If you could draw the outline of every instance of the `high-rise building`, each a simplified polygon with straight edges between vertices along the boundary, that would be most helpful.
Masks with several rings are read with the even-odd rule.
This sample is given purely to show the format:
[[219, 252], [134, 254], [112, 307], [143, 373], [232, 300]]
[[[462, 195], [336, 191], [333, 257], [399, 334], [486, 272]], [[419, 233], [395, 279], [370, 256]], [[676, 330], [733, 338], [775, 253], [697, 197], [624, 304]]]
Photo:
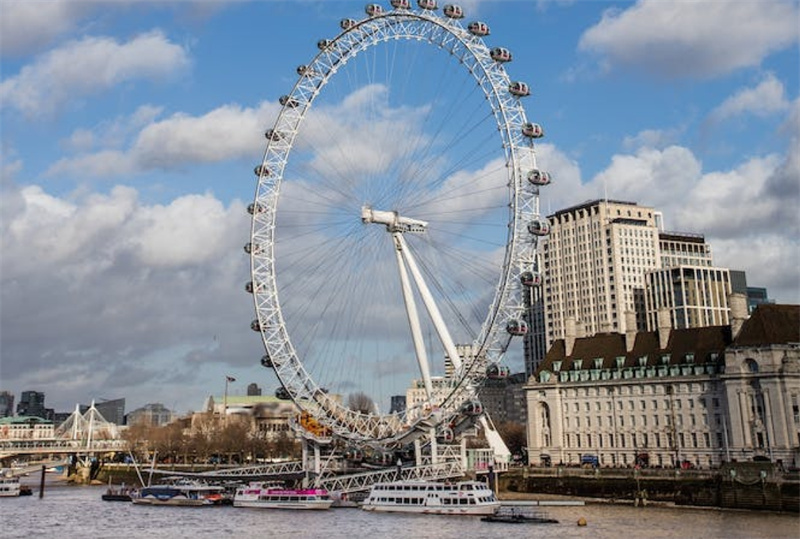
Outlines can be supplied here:
[[545, 331], [548, 346], [555, 340], [564, 336], [568, 317], [574, 319], [578, 334], [582, 336], [603, 332], [624, 332], [628, 330], [625, 312], [636, 313], [636, 328], [646, 328], [645, 284], [644, 273], [661, 267], [659, 236], [656, 218], [658, 213], [654, 209], [631, 202], [608, 200], [595, 200], [559, 211], [548, 217], [552, 230], [542, 245], [543, 268], [543, 289]]
[[120, 398], [118, 399], [108, 399], [98, 403], [95, 403], [95, 408], [106, 421], [119, 425], [123, 425], [125, 418], [125, 398]]
[[658, 313], [665, 308], [669, 313], [672, 327], [676, 329], [722, 325], [728, 325], [730, 321], [730, 307], [728, 299], [731, 292], [730, 273], [728, 269], [705, 266], [678, 265], [648, 272], [645, 275], [647, 329], [651, 331], [658, 327]]
[[126, 424], [131, 425], [138, 424], [142, 424], [150, 426], [160, 426], [165, 425], [171, 422], [174, 416], [173, 412], [160, 403], [151, 403], [132, 411], [126, 415]]
[[0, 391], [0, 417], [12, 417], [14, 414], [14, 395], [7, 391]]
[[247, 387], [247, 396], [260, 396], [262, 395], [262, 391], [260, 387], [255, 383], [250, 383]]
[[660, 267], [667, 268], [681, 265], [698, 266], [713, 266], [712, 257], [710, 246], [706, 243], [703, 235], [683, 232], [659, 232]]
[[21, 393], [20, 401], [17, 406], [17, 415], [22, 416], [40, 417], [46, 419], [52, 419], [52, 410], [50, 415], [44, 405], [45, 399], [45, 394], [42, 392], [28, 390]]

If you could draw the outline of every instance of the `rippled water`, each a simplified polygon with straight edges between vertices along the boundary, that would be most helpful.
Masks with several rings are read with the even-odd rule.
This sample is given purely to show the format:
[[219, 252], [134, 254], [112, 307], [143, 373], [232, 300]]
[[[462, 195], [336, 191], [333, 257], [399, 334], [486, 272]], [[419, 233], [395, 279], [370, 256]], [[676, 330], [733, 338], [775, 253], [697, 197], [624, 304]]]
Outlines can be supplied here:
[[[258, 538], [337, 539], [408, 538], [455, 539], [580, 538], [584, 539], [675, 538], [729, 539], [800, 538], [800, 518], [796, 515], [724, 510], [660, 507], [635, 508], [631, 506], [599, 504], [565, 507], [546, 507], [548, 516], [558, 519], [560, 524], [519, 524], [485, 523], [477, 517], [457, 517], [426, 515], [373, 514], [356, 509], [334, 509], [327, 511], [289, 511], [219, 507], [150, 507], [121, 502], [107, 502], [100, 500], [105, 487], [54, 486], [47, 489], [43, 498], [38, 497], [38, 487], [34, 487], [34, 496], [0, 499], [0, 538], [82, 538], [221, 538], [225, 537]], [[576, 523], [583, 516], [588, 525], [580, 528]]]

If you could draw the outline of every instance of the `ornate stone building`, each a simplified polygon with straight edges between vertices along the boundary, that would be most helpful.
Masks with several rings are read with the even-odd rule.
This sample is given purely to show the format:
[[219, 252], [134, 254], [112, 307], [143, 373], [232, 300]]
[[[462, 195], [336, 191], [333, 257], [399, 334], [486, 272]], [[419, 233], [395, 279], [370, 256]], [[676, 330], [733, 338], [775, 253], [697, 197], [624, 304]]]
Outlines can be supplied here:
[[718, 467], [723, 461], [768, 459], [791, 467], [800, 464], [800, 305], [760, 305], [748, 320], [745, 308], [736, 308], [730, 325], [680, 329], [671, 329], [667, 311], [662, 311], [656, 332], [599, 333], [591, 337], [577, 338], [574, 326], [567, 322], [566, 338], [555, 341], [527, 386], [529, 464], [577, 465], [595, 458], [600, 466], [629, 466], [636, 465]]

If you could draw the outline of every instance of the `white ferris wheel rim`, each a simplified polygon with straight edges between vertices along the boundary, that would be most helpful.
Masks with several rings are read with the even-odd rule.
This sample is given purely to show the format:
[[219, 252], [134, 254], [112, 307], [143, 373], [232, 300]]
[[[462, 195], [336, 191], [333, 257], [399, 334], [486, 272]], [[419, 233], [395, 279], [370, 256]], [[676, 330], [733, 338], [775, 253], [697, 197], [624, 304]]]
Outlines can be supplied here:
[[[526, 228], [529, 221], [538, 216], [538, 189], [524, 181], [524, 172], [536, 166], [532, 142], [520, 132], [527, 120], [519, 98], [509, 93], [510, 79], [501, 63], [495, 62], [482, 38], [467, 31], [458, 19], [437, 16], [432, 10], [397, 9], [374, 14], [354, 23], [332, 39], [320, 44], [320, 50], [287, 96], [288, 102], [278, 116], [272, 130], [281, 135], [268, 141], [261, 167], [254, 202], [250, 244], [252, 287], [258, 326], [267, 354], [282, 385], [299, 407], [316, 417], [336, 435], [351, 441], [390, 445], [399, 441], [413, 428], [433, 428], [458, 416], [465, 401], [474, 397], [474, 390], [483, 381], [487, 364], [501, 361], [510, 339], [505, 326], [508, 321], [521, 319], [524, 308], [520, 275], [534, 266], [536, 242], [530, 240]], [[507, 165], [509, 202], [508, 231], [503, 264], [488, 313], [474, 344], [481, 352], [464, 362], [451, 392], [434, 413], [409, 420], [404, 413], [388, 415], [359, 413], [330, 398], [309, 373], [293, 345], [282, 314], [276, 279], [274, 242], [280, 187], [295, 137], [313, 101], [340, 67], [360, 53], [380, 43], [414, 39], [444, 48], [468, 70], [485, 94], [502, 140]]]

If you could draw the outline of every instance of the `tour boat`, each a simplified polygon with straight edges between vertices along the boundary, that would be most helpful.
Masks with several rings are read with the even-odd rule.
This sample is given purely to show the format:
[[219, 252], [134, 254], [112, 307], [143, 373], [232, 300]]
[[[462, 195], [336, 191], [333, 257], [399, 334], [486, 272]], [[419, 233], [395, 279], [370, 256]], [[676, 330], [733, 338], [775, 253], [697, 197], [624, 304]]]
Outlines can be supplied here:
[[195, 482], [177, 482], [167, 484], [155, 485], [141, 488], [137, 493], [131, 495], [131, 501], [135, 504], [141, 505], [172, 506], [206, 506], [221, 505], [225, 503], [226, 499], [224, 487]]
[[252, 482], [247, 485], [240, 486], [236, 491], [233, 502], [234, 507], [280, 509], [324, 510], [330, 508], [334, 501], [329, 494], [327, 490], [314, 488], [310, 489], [297, 489], [285, 488], [259, 482]]
[[414, 481], [409, 480], [374, 484], [361, 506], [365, 511], [458, 515], [492, 515], [499, 509], [500, 503], [491, 489], [484, 483], [477, 481], [446, 482]]
[[20, 481], [19, 477], [11, 475], [2, 474], [0, 477], [0, 497], [16, 497], [20, 495]]

